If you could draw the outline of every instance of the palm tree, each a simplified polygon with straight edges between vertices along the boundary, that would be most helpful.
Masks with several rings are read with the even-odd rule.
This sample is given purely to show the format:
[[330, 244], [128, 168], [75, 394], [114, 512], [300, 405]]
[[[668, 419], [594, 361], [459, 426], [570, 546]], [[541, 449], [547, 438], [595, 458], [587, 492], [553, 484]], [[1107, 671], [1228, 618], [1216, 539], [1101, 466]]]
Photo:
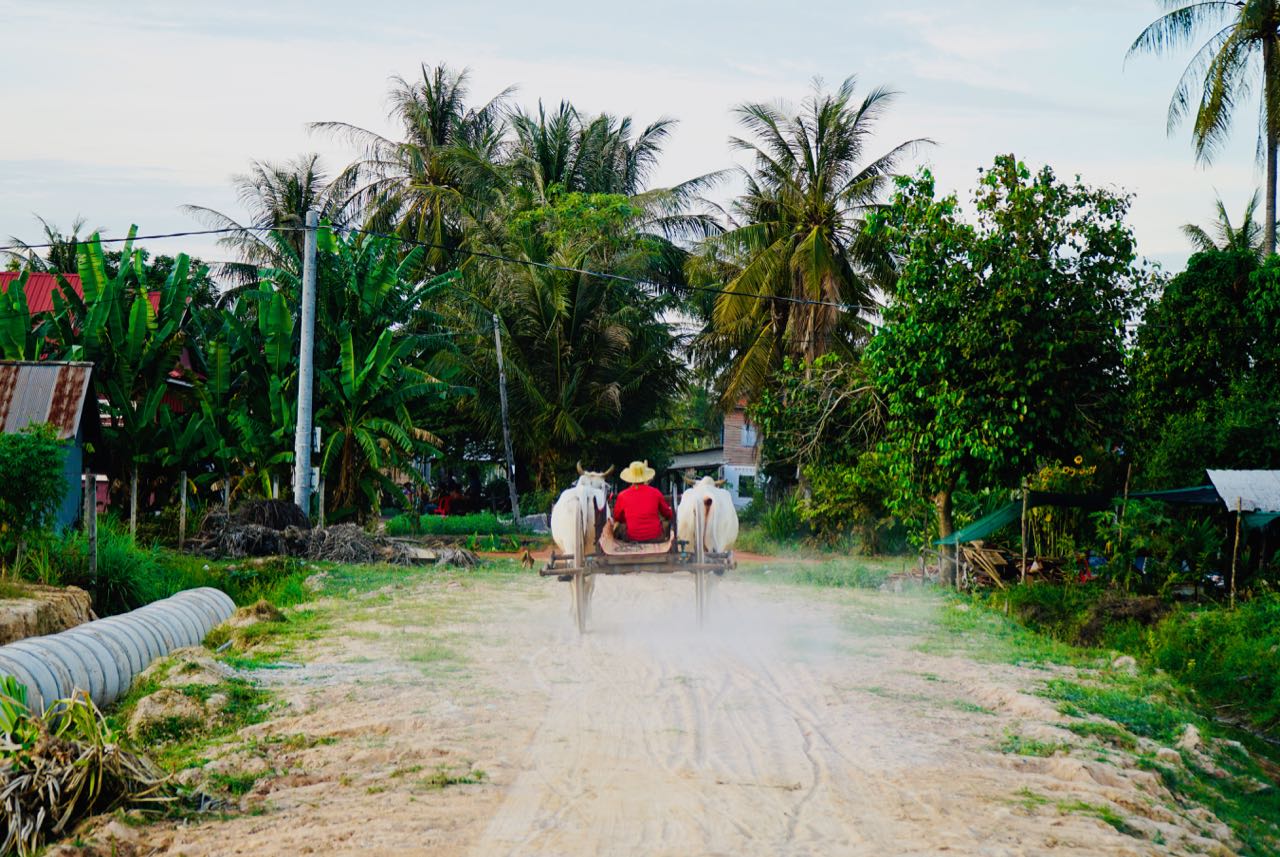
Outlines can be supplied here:
[[878, 157], [867, 160], [871, 135], [896, 93], [876, 87], [859, 102], [854, 100], [855, 78], [851, 76], [833, 93], [822, 92], [820, 80], [797, 114], [781, 105], [754, 103], [738, 106], [739, 121], [753, 139], [731, 138], [731, 147], [750, 154], [752, 166], [739, 169], [747, 189], [727, 214], [731, 229], [705, 241], [690, 270], [693, 277], [728, 283], [710, 306], [703, 307], [711, 319], [696, 348], [705, 363], [725, 364], [729, 370], [722, 375], [721, 402], [724, 407], [759, 390], [787, 354], [810, 361], [842, 343], [851, 346], [865, 336], [866, 327], [860, 316], [876, 307], [875, 293], [890, 274], [888, 259], [864, 234], [864, 217], [875, 207], [902, 160], [929, 140], [915, 139], [896, 145]]
[[219, 240], [220, 244], [231, 249], [239, 258], [239, 262], [222, 265], [221, 273], [242, 287], [257, 282], [260, 268], [277, 268], [297, 272], [303, 253], [305, 217], [308, 210], [317, 210], [322, 218], [339, 225], [346, 223], [345, 204], [349, 189], [343, 177], [330, 182], [317, 154], [310, 153], [281, 164], [259, 161], [252, 162], [249, 172], [232, 177], [240, 200], [250, 218], [243, 224], [231, 216], [204, 206], [187, 205], [182, 208], [213, 228], [233, 230]]
[[[82, 240], [79, 235], [86, 222], [84, 218], [78, 217], [73, 220], [70, 232], [65, 234], [56, 226], [41, 216], [35, 215], [42, 227], [43, 239], [34, 246], [14, 236], [10, 236], [11, 243], [19, 249], [3, 251], [20, 265], [34, 272], [61, 273], [75, 273], [77, 269], [77, 246]], [[44, 249], [43, 254], [37, 251]], [[45, 245], [42, 249], [39, 244]]]
[[468, 107], [468, 70], [455, 71], [443, 64], [433, 67], [422, 64], [420, 80], [393, 79], [389, 115], [403, 129], [404, 139], [397, 141], [348, 123], [333, 121], [312, 123], [310, 128], [346, 137], [362, 149], [358, 160], [345, 169], [340, 179], [351, 188], [347, 201], [375, 229], [394, 229], [400, 236], [428, 245], [427, 265], [438, 272], [447, 269], [460, 238], [461, 221], [469, 205], [482, 196], [493, 181], [504, 133], [506, 104], [512, 90], [508, 88], [479, 108]]
[[1235, 107], [1247, 98], [1256, 76], [1261, 72], [1262, 88], [1259, 149], [1266, 161], [1266, 206], [1263, 243], [1267, 256], [1276, 252], [1276, 217], [1277, 148], [1280, 139], [1280, 0], [1161, 0], [1169, 11], [1151, 24], [1136, 38], [1128, 53], [1161, 53], [1191, 44], [1202, 27], [1216, 28], [1210, 38], [1200, 47], [1184, 71], [1170, 101], [1169, 118], [1170, 131], [1188, 114], [1193, 102], [1197, 102], [1192, 132], [1198, 161], [1209, 162], [1227, 138]]
[[665, 413], [678, 391], [681, 367], [674, 354], [676, 342], [663, 317], [677, 306], [671, 295], [653, 295], [634, 283], [606, 276], [648, 269], [647, 241], [636, 225], [642, 214], [619, 195], [589, 195], [584, 198], [562, 197], [511, 222], [507, 239], [492, 251], [528, 264], [508, 264], [485, 258], [465, 271], [470, 300], [456, 309], [455, 324], [475, 334], [463, 341], [458, 358], [461, 378], [477, 391], [468, 406], [484, 437], [499, 438], [501, 429], [493, 325], [495, 314], [501, 328], [513, 439], [518, 458], [531, 464], [532, 480], [539, 489], [555, 489], [559, 477], [572, 470], [575, 459], [609, 461], [652, 443], [658, 431], [651, 422]]
[[1239, 227], [1233, 225], [1221, 197], [1216, 200], [1218, 219], [1210, 228], [1213, 232], [1194, 224], [1184, 224], [1182, 231], [1198, 252], [1215, 250], [1247, 252], [1259, 257], [1263, 256], [1263, 225], [1254, 219], [1259, 200], [1257, 190], [1248, 202]]

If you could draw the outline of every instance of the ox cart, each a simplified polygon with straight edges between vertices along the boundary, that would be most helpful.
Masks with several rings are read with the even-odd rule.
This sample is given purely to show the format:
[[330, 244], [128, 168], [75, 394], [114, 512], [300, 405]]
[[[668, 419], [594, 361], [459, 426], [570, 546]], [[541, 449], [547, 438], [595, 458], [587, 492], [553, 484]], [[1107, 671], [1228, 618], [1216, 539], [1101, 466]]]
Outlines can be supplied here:
[[696, 527], [692, 545], [678, 538], [675, 526], [666, 542], [636, 543], [620, 541], [613, 536], [613, 521], [605, 521], [598, 534], [589, 531], [591, 521], [579, 518], [575, 529], [573, 554], [559, 555], [554, 547], [549, 562], [538, 572], [545, 577], [555, 577], [570, 584], [574, 619], [580, 634], [586, 632], [595, 577], [644, 573], [668, 574], [689, 573], [693, 576], [696, 615], [699, 628], [706, 621], [709, 575], [722, 576], [725, 571], [736, 567], [732, 552], [713, 552], [705, 548], [705, 519]]

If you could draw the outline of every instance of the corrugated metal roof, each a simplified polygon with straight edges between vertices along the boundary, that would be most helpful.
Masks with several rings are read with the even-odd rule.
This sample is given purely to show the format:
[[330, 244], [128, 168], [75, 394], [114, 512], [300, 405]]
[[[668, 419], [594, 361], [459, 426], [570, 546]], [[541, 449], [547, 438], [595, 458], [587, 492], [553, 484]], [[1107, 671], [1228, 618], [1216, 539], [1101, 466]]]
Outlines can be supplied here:
[[92, 367], [90, 363], [0, 361], [0, 431], [12, 434], [34, 423], [51, 423], [56, 429], [60, 440], [74, 437], [78, 429], [88, 388]]
[[679, 470], [691, 467], [706, 467], [723, 465], [725, 461], [723, 447], [715, 447], [709, 449], [673, 455], [667, 470]]
[[1237, 510], [1237, 498], [1242, 512], [1280, 512], [1280, 470], [1207, 470], [1209, 477], [1228, 510], [1233, 511]]
[[[54, 307], [53, 296], [55, 291], [61, 292], [62, 288], [59, 283], [59, 278], [64, 279], [69, 287], [83, 299], [83, 288], [78, 274], [59, 274], [31, 272], [25, 288], [29, 313], [53, 312]], [[20, 274], [16, 272], [0, 272], [0, 293], [6, 292], [11, 282], [15, 281]], [[154, 310], [159, 311], [160, 291], [151, 291], [148, 296]]]

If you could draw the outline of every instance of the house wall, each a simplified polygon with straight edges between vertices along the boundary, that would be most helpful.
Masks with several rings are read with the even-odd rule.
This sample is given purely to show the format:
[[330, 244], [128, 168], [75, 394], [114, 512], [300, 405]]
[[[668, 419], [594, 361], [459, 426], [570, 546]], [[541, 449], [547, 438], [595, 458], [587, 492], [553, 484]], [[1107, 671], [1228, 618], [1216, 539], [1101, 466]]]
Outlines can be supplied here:
[[743, 482], [744, 477], [753, 483], [757, 470], [759, 447], [758, 433], [748, 424], [744, 407], [738, 406], [725, 415], [722, 440], [723, 446], [723, 477], [726, 481], [725, 487], [734, 497], [735, 505], [740, 508], [749, 504], [752, 493]]
[[82, 439], [81, 434], [68, 441], [68, 448], [63, 470], [63, 474], [66, 490], [62, 503], [57, 512], [56, 519], [57, 529], [62, 530], [75, 526], [81, 517], [82, 495], [82, 477], [84, 458]]
[[724, 425], [723, 446], [726, 465], [740, 467], [755, 467], [758, 462], [758, 434], [754, 445], [743, 445], [744, 429], [750, 442], [755, 427], [749, 427], [744, 409], [739, 407], [724, 416]]

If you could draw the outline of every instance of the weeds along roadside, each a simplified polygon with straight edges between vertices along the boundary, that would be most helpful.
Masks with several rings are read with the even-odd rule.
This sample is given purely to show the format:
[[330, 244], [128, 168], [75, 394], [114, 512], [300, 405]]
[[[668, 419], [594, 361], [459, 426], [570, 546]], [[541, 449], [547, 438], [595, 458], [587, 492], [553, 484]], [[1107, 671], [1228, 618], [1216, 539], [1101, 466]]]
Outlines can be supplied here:
[[[1004, 592], [968, 597], [932, 588], [885, 596], [900, 607], [890, 615], [924, 633], [917, 647], [928, 654], [964, 656], [980, 662], [1017, 664], [1046, 671], [1036, 692], [1055, 705], [1069, 740], [1051, 742], [1010, 731], [992, 748], [1006, 754], [1029, 756], [1063, 755], [1149, 771], [1157, 776], [1172, 800], [1170, 809], [1204, 806], [1233, 830], [1245, 855], [1280, 854], [1280, 751], [1273, 736], [1261, 732], [1259, 726], [1274, 727], [1272, 682], [1280, 681], [1274, 666], [1280, 635], [1275, 598], [1256, 599], [1235, 610], [1171, 608], [1155, 625], [1143, 628], [1136, 620], [1121, 621], [1100, 635], [1089, 609], [1103, 594], [1060, 591], [1064, 587], [1038, 586], [1009, 589], [1009, 611], [1006, 616]], [[742, 569], [745, 579], [759, 583], [809, 587], [878, 590], [900, 566], [900, 558], [855, 558], [802, 563], [781, 558]], [[1053, 802], [1046, 795], [1024, 795], [1027, 804], [1096, 817], [1123, 833], [1141, 838], [1139, 826], [1124, 807]], [[1254, 729], [1248, 732], [1222, 716], [1225, 711], [1242, 720], [1247, 709]], [[1076, 645], [1082, 633], [1091, 645]], [[1213, 701], [1230, 697], [1230, 705]]]

